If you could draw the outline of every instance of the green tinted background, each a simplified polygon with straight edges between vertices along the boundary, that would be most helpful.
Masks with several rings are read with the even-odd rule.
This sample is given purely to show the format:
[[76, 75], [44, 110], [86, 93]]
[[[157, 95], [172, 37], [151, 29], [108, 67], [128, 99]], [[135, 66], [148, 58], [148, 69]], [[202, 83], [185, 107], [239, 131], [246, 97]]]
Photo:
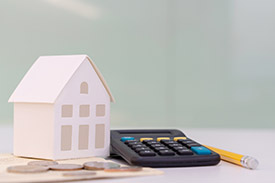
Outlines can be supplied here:
[[275, 127], [275, 71], [275, 2], [264, 0], [259, 1], [243, 0], [228, 1], [214, 0], [138, 0], [134, 1], [124, 0], [99, 0], [95, 1], [81, 0], [15, 0], [2, 0], [0, 4], [0, 93], [0, 123], [12, 123], [12, 104], [6, 103], [9, 97], [26, 72], [40, 55], [81, 54], [87, 54], [92, 58], [103, 74], [117, 102], [112, 105], [111, 121], [113, 127], [178, 127]]

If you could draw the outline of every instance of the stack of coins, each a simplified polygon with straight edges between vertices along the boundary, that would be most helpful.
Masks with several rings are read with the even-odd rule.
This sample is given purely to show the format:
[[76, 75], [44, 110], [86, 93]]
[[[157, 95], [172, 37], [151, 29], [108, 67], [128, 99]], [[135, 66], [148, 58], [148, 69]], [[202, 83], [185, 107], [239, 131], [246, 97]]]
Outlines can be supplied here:
[[75, 176], [88, 177], [95, 176], [96, 172], [94, 171], [116, 172], [126, 172], [141, 171], [142, 169], [141, 167], [131, 166], [125, 167], [121, 167], [120, 164], [115, 163], [111, 162], [102, 162], [94, 161], [86, 162], [82, 165], [78, 164], [59, 164], [58, 162], [54, 161], [31, 161], [26, 165], [12, 166], [7, 168], [7, 171], [11, 173], [40, 173], [50, 171], [67, 171], [62, 175], [65, 176]]
[[58, 164], [57, 162], [53, 161], [31, 161], [26, 165], [12, 166], [7, 168], [7, 171], [11, 173], [40, 173], [48, 171], [50, 169], [49, 166]]
[[40, 173], [45, 172], [49, 170], [62, 171], [72, 171], [79, 170], [83, 169], [83, 166], [78, 164], [59, 164], [55, 161], [48, 161], [44, 160], [46, 161], [31, 161], [26, 165], [12, 166], [7, 168], [7, 171], [11, 173]]

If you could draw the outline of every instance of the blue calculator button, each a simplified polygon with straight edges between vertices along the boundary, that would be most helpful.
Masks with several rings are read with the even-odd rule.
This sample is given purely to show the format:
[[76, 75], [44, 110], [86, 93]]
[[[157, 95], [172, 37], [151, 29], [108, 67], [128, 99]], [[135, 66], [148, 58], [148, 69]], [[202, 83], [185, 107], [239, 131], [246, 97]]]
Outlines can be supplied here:
[[206, 155], [211, 154], [211, 151], [205, 147], [203, 146], [195, 146], [191, 147], [191, 150], [197, 154], [200, 155]]
[[121, 141], [124, 142], [127, 140], [135, 140], [135, 138], [133, 137], [121, 137]]

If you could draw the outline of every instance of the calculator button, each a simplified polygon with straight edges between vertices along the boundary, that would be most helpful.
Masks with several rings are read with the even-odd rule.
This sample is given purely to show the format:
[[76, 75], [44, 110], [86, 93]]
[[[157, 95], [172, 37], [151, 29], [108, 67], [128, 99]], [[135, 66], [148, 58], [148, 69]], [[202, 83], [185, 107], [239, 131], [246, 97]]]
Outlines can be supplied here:
[[176, 154], [171, 150], [162, 150], [158, 152], [160, 154], [158, 155], [167, 156], [172, 156]]
[[139, 154], [141, 156], [155, 156], [156, 155], [155, 152], [154, 152], [151, 150], [146, 150], [144, 151], [140, 151]]
[[139, 142], [136, 140], [127, 140], [123, 143], [127, 144], [131, 142]]
[[155, 147], [154, 150], [158, 152], [162, 150], [169, 150], [169, 148], [165, 147]]
[[180, 146], [176, 147], [172, 147], [172, 149], [177, 151], [178, 150], [188, 150], [188, 148], [183, 146]]
[[150, 146], [154, 144], [161, 144], [159, 142], [155, 141], [146, 141], [148, 142], [143, 142], [146, 144]]
[[136, 152], [145, 151], [152, 150], [150, 148], [146, 147], [142, 147], [140, 148], [136, 148], [135, 150]]
[[174, 137], [173, 140], [176, 141], [181, 140], [179, 139], [185, 140], [188, 138], [186, 137]]
[[197, 154], [200, 155], [206, 155], [211, 154], [211, 151], [205, 147], [203, 146], [199, 146], [195, 147], [191, 147], [191, 150]]
[[169, 144], [171, 144], [178, 143], [172, 140], [161, 140], [161, 143], [168, 145]]
[[140, 142], [129, 142], [127, 145], [129, 146], [138, 145], [138, 144], [142, 145], [142, 143]]
[[140, 148], [144, 148], [148, 147], [142, 144], [138, 144], [136, 145], [132, 145], [131, 148], [133, 149]]
[[158, 142], [162, 140], [170, 140], [170, 138], [168, 137], [158, 137], [157, 140]]
[[140, 138], [140, 142], [144, 142], [142, 141], [147, 140], [148, 141], [149, 140], [153, 140], [153, 138]]
[[153, 140], [143, 140], [142, 142], [145, 144], [153, 142], [157, 143], [159, 143]]
[[133, 137], [121, 137], [121, 141], [124, 142], [127, 140], [135, 140], [135, 138]]
[[186, 144], [185, 146], [189, 148], [191, 148], [197, 146], [201, 146], [201, 145], [197, 143], [193, 143], [191, 144]]
[[168, 144], [169, 147], [182, 147], [182, 145], [177, 143], [172, 143], [174, 144]]
[[187, 149], [183, 149], [181, 150], [177, 150], [177, 154], [182, 155], [193, 155], [193, 152]]
[[152, 148], [161, 147], [166, 147], [162, 144], [154, 144], [150, 145]]
[[194, 141], [187, 139], [189, 140], [179, 139], [177, 142], [184, 144], [194, 143]]

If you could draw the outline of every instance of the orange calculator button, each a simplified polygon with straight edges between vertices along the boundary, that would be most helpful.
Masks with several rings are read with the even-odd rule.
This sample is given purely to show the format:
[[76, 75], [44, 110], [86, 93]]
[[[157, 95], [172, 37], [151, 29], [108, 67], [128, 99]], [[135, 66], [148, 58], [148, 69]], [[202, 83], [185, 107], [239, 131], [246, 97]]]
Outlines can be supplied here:
[[170, 140], [170, 138], [168, 137], [159, 137], [158, 136], [157, 141], [166, 140]]
[[180, 139], [186, 140], [188, 138], [184, 137], [174, 137], [174, 141], [178, 141]]
[[143, 142], [145, 140], [153, 140], [153, 138], [149, 138], [145, 137], [147, 138], [140, 138], [140, 142]]

